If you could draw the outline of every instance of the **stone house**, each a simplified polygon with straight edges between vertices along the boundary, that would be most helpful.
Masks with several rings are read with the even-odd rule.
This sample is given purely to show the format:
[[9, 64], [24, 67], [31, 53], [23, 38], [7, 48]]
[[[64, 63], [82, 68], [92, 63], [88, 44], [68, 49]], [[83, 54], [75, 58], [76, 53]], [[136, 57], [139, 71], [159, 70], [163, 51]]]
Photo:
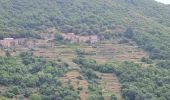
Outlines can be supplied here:
[[91, 43], [95, 43], [99, 41], [98, 36], [97, 35], [85, 36], [80, 36], [76, 35], [73, 33], [66, 33], [68, 34], [62, 33], [61, 36], [65, 39], [63, 40], [68, 40], [73, 43], [87, 43], [87, 42]]
[[2, 40], [0, 40], [0, 44], [5, 47], [19, 46], [23, 45], [25, 43], [26, 39], [24, 38], [17, 39], [11, 38], [5, 38]]
[[13, 38], [5, 38], [2, 40], [0, 40], [0, 44], [5, 47], [10, 47], [15, 45], [15, 42]]
[[93, 35], [89, 37], [90, 43], [97, 43], [99, 40], [98, 36], [94, 35]]

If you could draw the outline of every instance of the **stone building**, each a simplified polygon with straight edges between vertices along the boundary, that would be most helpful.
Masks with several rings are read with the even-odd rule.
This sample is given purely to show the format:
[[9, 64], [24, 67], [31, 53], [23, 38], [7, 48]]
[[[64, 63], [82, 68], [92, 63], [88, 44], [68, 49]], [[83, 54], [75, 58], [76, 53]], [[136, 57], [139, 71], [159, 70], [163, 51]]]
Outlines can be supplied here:
[[17, 39], [11, 38], [5, 38], [2, 40], [0, 40], [0, 44], [4, 47], [11, 47], [16, 46], [14, 47], [19, 46], [20, 46], [24, 44], [25, 44], [26, 39], [24, 38]]
[[15, 45], [15, 42], [13, 38], [5, 38], [2, 40], [0, 40], [0, 44], [5, 47], [10, 47]]
[[80, 36], [76, 35], [73, 33], [69, 33], [65, 34], [67, 33], [62, 33], [61, 36], [65, 39], [63, 40], [68, 40], [73, 43], [88, 43], [86, 42], [91, 43], [95, 43], [99, 41], [98, 36], [96, 35], [84, 36]]

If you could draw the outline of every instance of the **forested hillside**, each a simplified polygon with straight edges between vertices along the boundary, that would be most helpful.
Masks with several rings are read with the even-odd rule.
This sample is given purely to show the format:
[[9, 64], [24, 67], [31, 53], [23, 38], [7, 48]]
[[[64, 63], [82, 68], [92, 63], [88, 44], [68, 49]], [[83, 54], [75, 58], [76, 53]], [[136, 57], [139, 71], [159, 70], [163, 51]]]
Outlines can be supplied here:
[[[81, 99], [94, 100], [103, 100], [107, 98], [114, 100], [170, 100], [170, 6], [159, 3], [152, 0], [0, 0], [0, 41], [4, 38], [14, 38], [13, 40], [21, 41], [23, 43], [10, 47], [5, 47], [2, 43], [0, 46], [1, 52], [3, 52], [0, 58], [0, 100], [8, 100], [8, 98], [15, 98], [21, 100], [29, 99], [32, 100], [77, 100]], [[74, 36], [81, 37], [93, 36], [100, 37], [96, 44], [84, 43], [71, 43], [63, 39], [61, 33], [75, 33]], [[105, 80], [111, 79], [113, 80], [108, 82], [117, 82], [111, 85], [118, 86], [115, 88], [111, 86], [111, 92], [105, 91], [110, 88], [103, 89], [103, 87], [110, 85], [101, 82], [102, 79]], [[43, 38], [43, 32], [49, 36], [47, 29], [54, 29], [52, 36], [53, 40]], [[88, 86], [80, 87], [84, 81]], [[105, 79], [104, 75], [111, 76], [111, 78]], [[70, 70], [72, 74], [76, 71], [75, 75], [69, 75]], [[64, 83], [63, 80], [69, 81]], [[113, 58], [117, 56], [117, 60]], [[126, 56], [131, 55], [130, 58]], [[101, 62], [105, 60], [105, 63]], [[124, 58], [122, 61], [121, 57]], [[100, 57], [101, 59], [97, 61]]]
[[[164, 47], [165, 51], [161, 50], [161, 54], [157, 54], [163, 56], [162, 59], [169, 58], [169, 34], [170, 28], [169, 30], [170, 22], [170, 7], [162, 4], [157, 3], [152, 0], [110, 0], [52, 0], [49, 1], [45, 0], [34, 0], [30, 1], [26, 0], [1, 0], [0, 3], [1, 10], [0, 13], [0, 38], [7, 37], [37, 37], [38, 32], [35, 30], [40, 30], [49, 27], [55, 27], [61, 32], [73, 32], [77, 34], [87, 35], [88, 34], [95, 34], [103, 36], [107, 39], [112, 38], [116, 35], [125, 32], [129, 27], [133, 30], [136, 35], [132, 36], [134, 40], [139, 44], [143, 46], [143, 48], [150, 52], [155, 53], [159, 52], [156, 50]], [[152, 57], [155, 58], [160, 58], [158, 57]]]

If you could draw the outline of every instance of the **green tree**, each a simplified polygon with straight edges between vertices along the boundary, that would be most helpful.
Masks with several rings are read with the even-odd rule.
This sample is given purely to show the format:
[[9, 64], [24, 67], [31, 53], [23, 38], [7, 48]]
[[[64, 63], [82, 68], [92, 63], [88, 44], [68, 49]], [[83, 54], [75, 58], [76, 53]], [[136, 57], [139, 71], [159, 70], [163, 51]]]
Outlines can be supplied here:
[[63, 37], [58, 33], [56, 33], [55, 36], [55, 40], [58, 41], [62, 41], [63, 39]]
[[10, 58], [11, 54], [9, 50], [7, 50], [6, 49], [5, 54], [8, 58], [9, 56]]
[[117, 100], [117, 98], [115, 94], [112, 94], [111, 96], [111, 100]]
[[20, 94], [20, 89], [19, 88], [15, 86], [14, 88], [13, 86], [10, 92], [16, 95]]

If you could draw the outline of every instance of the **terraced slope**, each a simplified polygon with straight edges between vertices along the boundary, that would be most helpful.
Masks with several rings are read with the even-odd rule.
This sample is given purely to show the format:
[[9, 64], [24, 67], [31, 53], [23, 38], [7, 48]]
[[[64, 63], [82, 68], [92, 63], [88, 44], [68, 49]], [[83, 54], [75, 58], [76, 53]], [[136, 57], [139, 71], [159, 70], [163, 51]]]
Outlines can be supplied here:
[[133, 43], [133, 44], [126, 43], [122, 44], [120, 44], [115, 41], [111, 42], [107, 41], [102, 42], [104, 43], [100, 43], [95, 45], [91, 47], [90, 46], [86, 46], [81, 50], [83, 50], [88, 53], [90, 54], [86, 57], [92, 58], [99, 62], [118, 61], [132, 61], [137, 63], [140, 62], [141, 58], [143, 57], [147, 57], [147, 54], [142, 50], [136, 46], [137, 45]]
[[81, 79], [78, 79], [78, 77], [84, 77], [78, 72], [80, 71], [75, 70], [71, 70], [73, 71], [70, 71], [61, 79], [66, 86], [68, 82], [70, 82], [72, 86], [73, 86], [75, 90], [79, 91], [79, 95], [81, 99], [82, 100], [86, 100], [86, 99], [88, 95], [87, 93], [88, 89], [88, 84], [90, 84], [86, 81], [88, 80], [83, 79], [79, 80]]
[[101, 78], [100, 82], [99, 82], [102, 88], [102, 91], [105, 98], [105, 100], [110, 100], [110, 98], [113, 92], [115, 94], [118, 99], [118, 100], [122, 100], [121, 93], [121, 87], [119, 82], [116, 76], [116, 75], [108, 73], [98, 73], [98, 74]]
[[[15, 48], [16, 54], [17, 55], [21, 52], [31, 51], [33, 52], [35, 56], [42, 57], [43, 59], [54, 60], [61, 60], [69, 65], [69, 69], [70, 71], [63, 77], [61, 79], [66, 86], [68, 82], [70, 82], [75, 90], [79, 91], [79, 94], [82, 100], [86, 100], [86, 99], [88, 95], [88, 87], [89, 83], [85, 79], [80, 72], [80, 67], [72, 61], [77, 55], [76, 50], [79, 49], [85, 52], [87, 54], [83, 55], [87, 58], [95, 59], [98, 63], [102, 63], [116, 61], [120, 62], [125, 61], [132, 61], [138, 63], [142, 57], [147, 57], [147, 54], [146, 54], [133, 43], [124, 43], [122, 44], [118, 43], [118, 40], [110, 41], [100, 41], [100, 43], [92, 44], [85, 44], [87, 43], [73, 45], [73, 46], [66, 45], [56, 44], [53, 42], [49, 42], [45, 40], [29, 40], [26, 46], [20, 46]], [[102, 89], [103, 95], [105, 99], [106, 100], [110, 100], [110, 96], [114, 93], [118, 99], [118, 100], [122, 100], [121, 95], [121, 87], [119, 82], [117, 78], [114, 74], [110, 73], [106, 74], [107, 73], [101, 73], [97, 72], [97, 75], [102, 78], [99, 82], [100, 86]], [[78, 78], [82, 77], [81, 78], [81, 79]]]

